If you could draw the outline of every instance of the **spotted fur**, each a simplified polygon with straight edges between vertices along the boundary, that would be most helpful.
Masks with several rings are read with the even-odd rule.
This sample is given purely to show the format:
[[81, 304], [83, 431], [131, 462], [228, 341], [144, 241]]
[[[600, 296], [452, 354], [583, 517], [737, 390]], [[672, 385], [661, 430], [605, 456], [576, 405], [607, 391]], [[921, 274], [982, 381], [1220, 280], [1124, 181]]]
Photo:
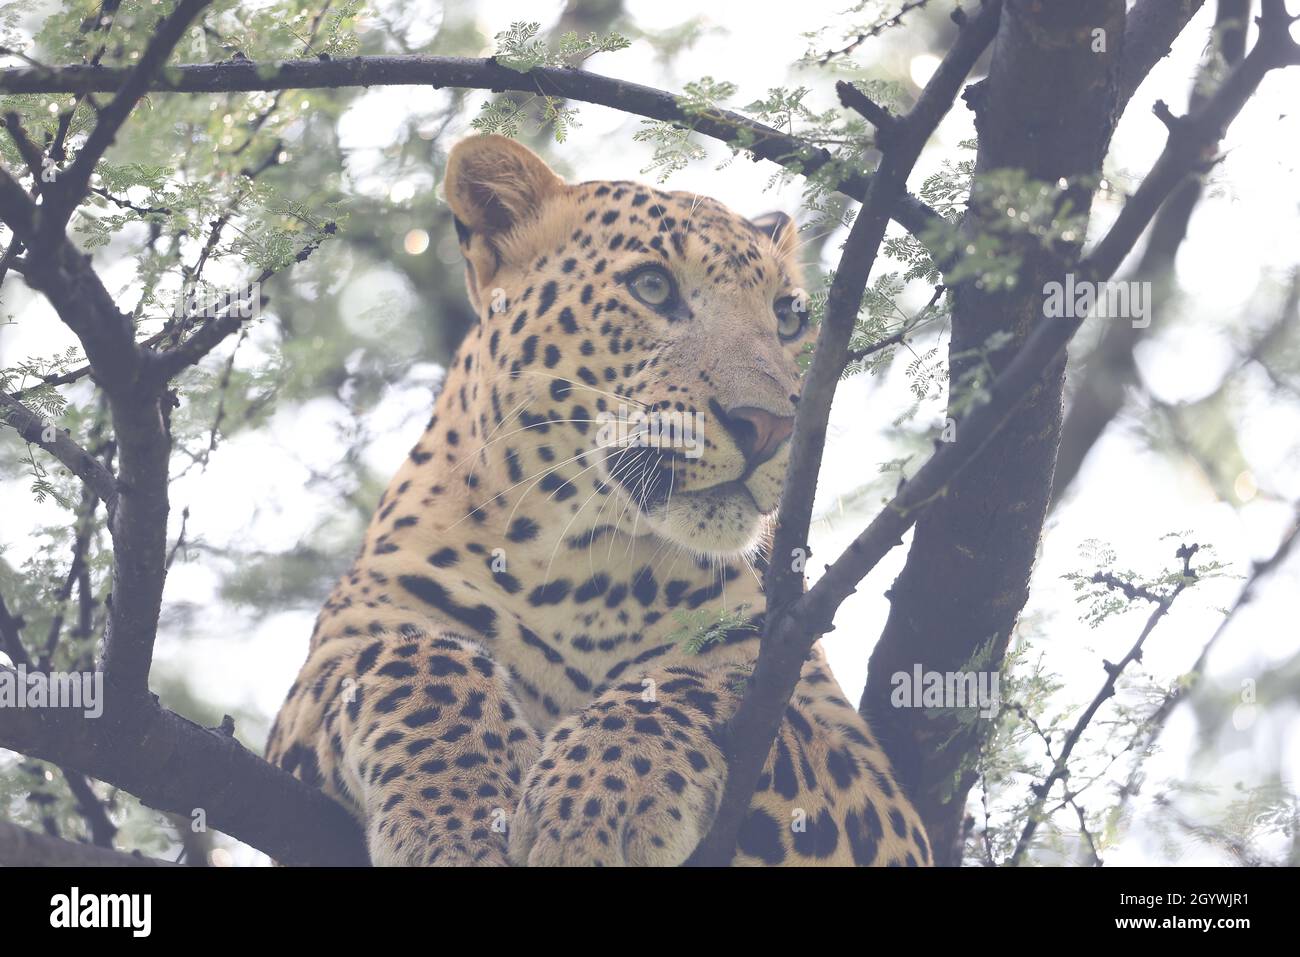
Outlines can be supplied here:
[[[452, 150], [444, 184], [465, 257], [469, 297], [481, 317], [451, 365], [427, 429], [382, 497], [359, 555], [319, 615], [306, 662], [277, 719], [268, 747], [269, 759], [347, 804], [364, 822], [376, 864], [681, 864], [710, 825], [726, 774], [719, 731], [736, 706], [758, 649], [755, 632], [738, 629], [702, 649], [686, 647], [682, 612], [761, 614], [765, 524], [777, 505], [799, 385], [796, 357], [809, 338], [778, 305], [798, 293], [797, 243], [789, 219], [776, 213], [753, 223], [705, 197], [622, 182], [566, 184], [528, 150], [500, 137], [475, 137]], [[885, 754], [816, 651], [809, 657], [741, 831], [735, 864], [927, 865], [931, 856], [919, 818], [895, 781]], [[676, 411], [702, 424], [702, 455], [610, 442], [601, 422], [628, 409]], [[633, 278], [645, 268], [670, 279], [677, 296], [667, 305], [642, 302], [645, 288]]]

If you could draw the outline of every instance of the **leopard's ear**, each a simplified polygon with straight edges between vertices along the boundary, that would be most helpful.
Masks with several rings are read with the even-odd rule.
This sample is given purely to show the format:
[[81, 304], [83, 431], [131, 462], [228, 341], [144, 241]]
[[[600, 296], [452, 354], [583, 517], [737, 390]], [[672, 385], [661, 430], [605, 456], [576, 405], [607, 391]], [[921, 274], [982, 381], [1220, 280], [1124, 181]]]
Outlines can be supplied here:
[[773, 211], [754, 218], [750, 221], [754, 227], [769, 237], [778, 251], [785, 256], [793, 255], [798, 250], [798, 231], [794, 220], [784, 212]]
[[493, 282], [503, 262], [504, 240], [520, 226], [532, 220], [544, 202], [566, 188], [564, 182], [534, 152], [506, 137], [486, 135], [468, 138], [458, 143], [449, 154], [444, 180], [444, 195], [454, 217], [457, 236], [465, 259], [467, 292], [472, 306], [481, 315], [487, 304], [495, 299]]
[[444, 182], [445, 199], [463, 228], [493, 244], [531, 216], [545, 200], [564, 188], [564, 182], [532, 151], [508, 138], [496, 135], [484, 135], [467, 138], [458, 143], [449, 154]]

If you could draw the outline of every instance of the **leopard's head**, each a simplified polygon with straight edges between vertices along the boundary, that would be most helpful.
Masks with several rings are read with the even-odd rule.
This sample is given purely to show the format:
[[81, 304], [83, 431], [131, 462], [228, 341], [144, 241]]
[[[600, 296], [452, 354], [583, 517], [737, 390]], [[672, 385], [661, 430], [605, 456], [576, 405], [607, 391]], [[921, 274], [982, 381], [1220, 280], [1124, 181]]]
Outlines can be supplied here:
[[[707, 197], [612, 180], [567, 184], [533, 153], [506, 137], [482, 136], [461, 141], [449, 155], [444, 187], [464, 253], [469, 297], [483, 322], [477, 344], [480, 389], [491, 390], [497, 421], [509, 414], [535, 434], [510, 441], [516, 459], [545, 445], [553, 460], [518, 461], [520, 471], [552, 468], [548, 493], [592, 525], [611, 525], [628, 534], [653, 534], [701, 553], [734, 554], [753, 547], [778, 504], [800, 385], [798, 355], [809, 339], [807, 298], [800, 286], [797, 233], [790, 218], [778, 212], [750, 221]], [[595, 496], [600, 507], [584, 507]]]

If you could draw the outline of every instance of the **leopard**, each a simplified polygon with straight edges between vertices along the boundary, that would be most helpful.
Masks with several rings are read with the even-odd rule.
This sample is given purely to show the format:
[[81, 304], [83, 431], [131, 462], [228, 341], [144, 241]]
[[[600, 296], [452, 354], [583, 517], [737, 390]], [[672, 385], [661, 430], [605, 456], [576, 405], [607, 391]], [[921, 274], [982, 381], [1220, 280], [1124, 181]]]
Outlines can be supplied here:
[[[727, 724], [745, 692], [761, 645], [763, 582], [801, 388], [800, 357], [812, 340], [797, 224], [784, 212], [746, 219], [710, 197], [619, 180], [568, 183], [526, 146], [497, 134], [463, 138], [448, 152], [442, 186], [464, 263], [467, 296], [478, 318], [447, 367], [426, 428], [380, 498], [356, 558], [325, 601], [311, 635], [308, 655], [272, 726], [267, 760], [345, 805], [363, 828], [372, 864], [399, 866], [679, 866], [688, 863], [717, 813], [728, 770]], [[925, 866], [934, 863], [924, 826], [869, 724], [846, 699], [819, 643], [807, 657], [738, 833], [732, 866]]]

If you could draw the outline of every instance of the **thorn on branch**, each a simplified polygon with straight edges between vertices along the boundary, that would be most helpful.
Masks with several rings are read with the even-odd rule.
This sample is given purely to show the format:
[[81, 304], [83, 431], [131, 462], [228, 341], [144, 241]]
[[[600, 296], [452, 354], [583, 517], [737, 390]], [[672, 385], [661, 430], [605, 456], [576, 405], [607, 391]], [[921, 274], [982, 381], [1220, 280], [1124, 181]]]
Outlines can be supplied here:
[[153, 214], [162, 215], [170, 215], [173, 211], [168, 207], [154, 207], [142, 206], [132, 203], [128, 200], [117, 197], [104, 188], [98, 187], [91, 187], [90, 192], [112, 202], [120, 208], [132, 210], [143, 215]]
[[1162, 603], [1165, 599], [1146, 588], [1121, 579], [1112, 573], [1098, 571], [1090, 578], [1093, 583], [1105, 585], [1108, 589], [1121, 591], [1129, 600], [1145, 600], [1157, 604]]
[[1219, 130], [1213, 138], [1206, 142], [1198, 142], [1198, 131], [1188, 115], [1176, 116], [1170, 109], [1165, 101], [1159, 99], [1153, 104], [1152, 111], [1167, 129], [1171, 141], [1185, 140], [1188, 149], [1196, 154], [1201, 172], [1206, 172], [1219, 160], [1218, 143], [1222, 138], [1224, 130]]
[[1160, 99], [1153, 104], [1152, 110], [1154, 114], [1166, 127], [1171, 135], [1177, 133], [1180, 126], [1185, 120], [1185, 117], [1178, 117], [1173, 114], [1168, 105], [1164, 100]]
[[848, 81], [837, 81], [836, 90], [842, 105], [846, 108], [854, 110], [868, 120], [877, 130], [877, 142], [882, 149], [888, 149], [904, 131], [904, 124], [902, 120], [886, 108], [878, 104], [859, 88]]
[[1290, 15], [1286, 10], [1284, 0], [1262, 0], [1261, 14], [1255, 18], [1257, 24], [1261, 29], [1261, 33], [1268, 28], [1270, 22], [1274, 20], [1280, 21], [1279, 25], [1284, 28], [1300, 19], [1300, 14]]
[[984, 115], [984, 109], [987, 98], [987, 79], [985, 78], [966, 85], [960, 95], [962, 100], [975, 116], [978, 124], [979, 119]]
[[842, 48], [827, 51], [820, 59], [821, 65], [825, 65], [837, 57], [850, 55], [860, 47], [867, 39], [880, 35], [885, 29], [897, 26], [902, 22], [904, 15], [912, 10], [925, 7], [929, 0], [905, 0], [901, 7], [894, 15], [882, 19], [872, 26], [858, 33], [852, 41]]

